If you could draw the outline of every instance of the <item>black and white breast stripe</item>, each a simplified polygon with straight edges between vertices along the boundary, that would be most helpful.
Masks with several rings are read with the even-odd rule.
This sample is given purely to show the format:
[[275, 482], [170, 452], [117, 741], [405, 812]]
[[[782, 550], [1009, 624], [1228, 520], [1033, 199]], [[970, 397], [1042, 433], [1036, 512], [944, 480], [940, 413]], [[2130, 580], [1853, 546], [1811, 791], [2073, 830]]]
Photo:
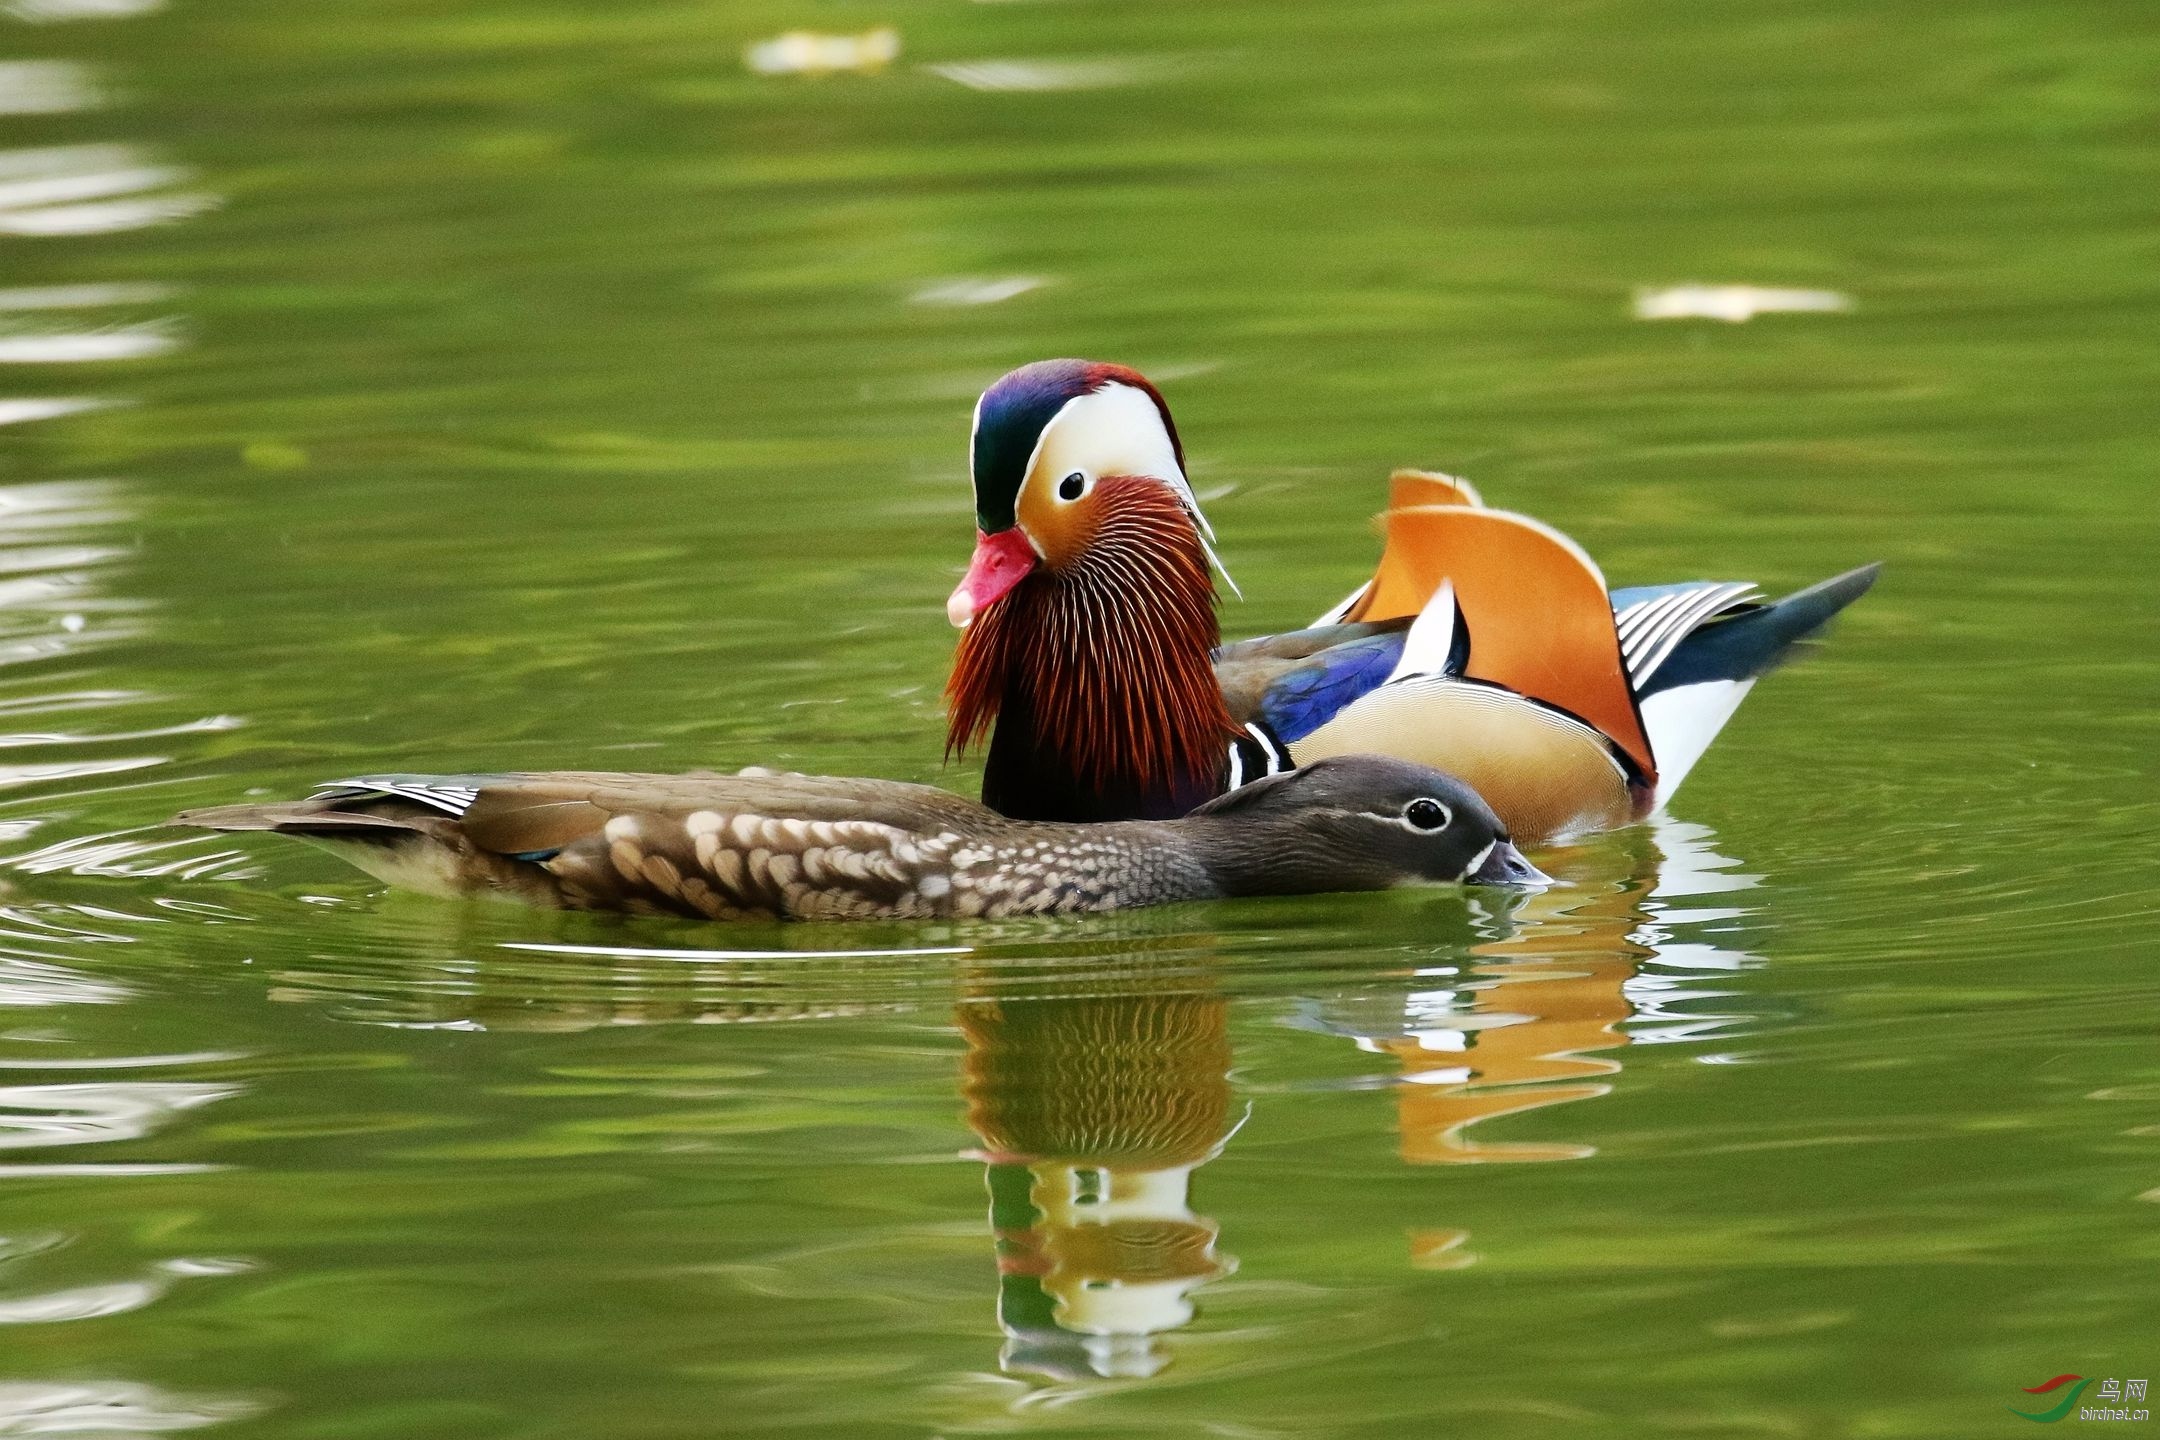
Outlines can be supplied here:
[[1264, 724], [1255, 722], [1244, 725], [1244, 732], [1229, 745], [1229, 769], [1228, 788], [1233, 790], [1264, 776], [1286, 772], [1296, 767], [1286, 748]]
[[1748, 582], [1722, 582], [1672, 592], [1632, 604], [1615, 617], [1625, 665], [1633, 688], [1639, 691], [1685, 637], [1714, 616], [1726, 610], [1760, 598], [1756, 587]]

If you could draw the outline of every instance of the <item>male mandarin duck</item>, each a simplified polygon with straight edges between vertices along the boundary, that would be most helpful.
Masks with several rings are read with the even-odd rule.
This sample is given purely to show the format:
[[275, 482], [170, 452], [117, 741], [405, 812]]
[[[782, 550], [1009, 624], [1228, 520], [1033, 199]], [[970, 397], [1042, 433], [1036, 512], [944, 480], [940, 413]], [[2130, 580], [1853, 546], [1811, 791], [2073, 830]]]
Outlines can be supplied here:
[[1546, 878], [1522, 858], [1487, 805], [1460, 781], [1422, 766], [1382, 756], [1346, 756], [1232, 791], [1183, 818], [1090, 826], [1017, 820], [931, 786], [750, 770], [734, 776], [561, 773], [460, 776], [383, 775], [330, 783], [303, 801], [183, 811], [172, 824], [221, 831], [272, 831], [315, 843], [389, 885], [440, 896], [506, 899], [549, 908], [628, 911], [711, 919], [983, 918], [1112, 910], [1187, 900], [1371, 890], [1423, 883], [1537, 884]]
[[1014, 369], [984, 392], [975, 410], [971, 462], [978, 536], [970, 567], [948, 602], [948, 618], [963, 630], [949, 684], [949, 753], [990, 737], [982, 793], [987, 806], [1018, 818], [1094, 821], [1178, 815], [1244, 782], [1333, 755], [1374, 750], [1448, 770], [1484, 795], [1519, 840], [1544, 840], [1638, 821], [1669, 798], [1755, 681], [1871, 586], [1880, 566], [1857, 569], [1770, 603], [1748, 582], [1693, 582], [1610, 592], [1592, 560], [1567, 537], [1529, 517], [1488, 508], [1467, 482], [1425, 472], [1397, 471], [1384, 524], [1384, 550], [1373, 578], [1307, 629], [1220, 646], [1215, 609], [1213, 533], [1188, 482], [1179, 435], [1161, 393], [1136, 370], [1080, 360], [1049, 360]]

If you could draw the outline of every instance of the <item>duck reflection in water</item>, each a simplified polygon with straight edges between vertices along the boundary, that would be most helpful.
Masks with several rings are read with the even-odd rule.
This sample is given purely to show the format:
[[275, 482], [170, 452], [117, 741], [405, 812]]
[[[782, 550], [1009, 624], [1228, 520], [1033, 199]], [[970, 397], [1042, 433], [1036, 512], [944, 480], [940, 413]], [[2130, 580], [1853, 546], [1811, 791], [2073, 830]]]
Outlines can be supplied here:
[[[1712, 849], [1705, 828], [1662, 819], [1566, 853], [1548, 865], [1563, 884], [1508, 900], [1509, 909], [1490, 918], [1495, 938], [1471, 946], [1472, 964], [1443, 963], [1411, 973], [1412, 988], [1337, 994], [1307, 1008], [1293, 1024], [1346, 1037], [1399, 1065], [1394, 1091], [1400, 1157], [1411, 1165], [1544, 1162], [1587, 1158], [1596, 1147], [1574, 1141], [1485, 1139], [1469, 1132], [1486, 1121], [1605, 1095], [1623, 1066], [1614, 1052], [1631, 1045], [1701, 1038], [1749, 1018], [1703, 1012], [1694, 1004], [1722, 994], [1703, 977], [1758, 963], [1750, 955], [1679, 937], [1689, 926], [1733, 918], [1745, 911], [1674, 903], [1689, 898], [1749, 888], [1758, 881]], [[1412, 1262], [1424, 1268], [1449, 1269], [1471, 1264], [1463, 1230], [1429, 1229], [1412, 1233]]]
[[1206, 978], [1188, 974], [1117, 980], [1118, 993], [979, 1000], [961, 1005], [957, 1019], [968, 1043], [963, 1075], [968, 1123], [981, 1142], [999, 1269], [998, 1318], [1007, 1338], [1000, 1360], [1004, 1370], [1063, 1380], [1151, 1376], [1170, 1362], [1158, 1338], [1193, 1319], [1192, 1291], [1234, 1269], [1234, 1259], [1217, 1252], [1218, 1225], [1193, 1209], [1190, 1188], [1194, 1171], [1216, 1156], [1239, 1122], [1231, 1103], [1227, 1004]]

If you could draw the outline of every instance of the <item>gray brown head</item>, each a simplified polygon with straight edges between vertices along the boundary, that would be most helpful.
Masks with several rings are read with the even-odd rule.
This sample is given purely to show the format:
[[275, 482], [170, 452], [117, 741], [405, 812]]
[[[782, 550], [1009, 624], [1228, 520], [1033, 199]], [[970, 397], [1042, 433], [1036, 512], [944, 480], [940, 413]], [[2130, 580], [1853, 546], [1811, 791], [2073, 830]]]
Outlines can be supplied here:
[[1489, 805], [1464, 783], [1438, 770], [1384, 755], [1352, 755], [1324, 759], [1301, 769], [1259, 780], [1205, 804], [1182, 824], [1193, 828], [1205, 862], [1227, 894], [1274, 894], [1366, 890], [1425, 883], [1541, 884], [1548, 879], [1526, 861]]

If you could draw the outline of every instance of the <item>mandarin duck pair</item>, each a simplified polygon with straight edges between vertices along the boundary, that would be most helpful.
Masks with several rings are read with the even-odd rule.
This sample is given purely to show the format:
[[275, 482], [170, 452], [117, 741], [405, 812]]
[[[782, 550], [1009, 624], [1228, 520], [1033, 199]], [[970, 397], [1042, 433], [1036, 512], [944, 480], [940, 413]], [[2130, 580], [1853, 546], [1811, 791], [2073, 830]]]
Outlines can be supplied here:
[[269, 830], [316, 842], [395, 887], [560, 907], [730, 918], [991, 917], [1113, 909], [1183, 900], [1459, 882], [1536, 883], [1544, 879], [1515, 848], [1638, 821], [1668, 799], [1755, 682], [1872, 585], [1879, 566], [1866, 566], [1769, 603], [1747, 582], [1692, 582], [1609, 592], [1594, 562], [1566, 537], [1528, 517], [1488, 508], [1467, 482], [1418, 470], [1395, 473], [1376, 574], [1306, 629], [1220, 645], [1212, 534], [1185, 472], [1182, 446], [1163, 396], [1136, 370], [1056, 359], [1015, 369], [985, 392], [975, 410], [971, 457], [978, 537], [971, 564], [946, 607], [962, 634], [950, 680], [948, 754], [988, 739], [981, 805], [927, 786], [782, 774], [374, 776], [326, 785], [306, 801], [186, 811], [174, 823], [216, 830]]

